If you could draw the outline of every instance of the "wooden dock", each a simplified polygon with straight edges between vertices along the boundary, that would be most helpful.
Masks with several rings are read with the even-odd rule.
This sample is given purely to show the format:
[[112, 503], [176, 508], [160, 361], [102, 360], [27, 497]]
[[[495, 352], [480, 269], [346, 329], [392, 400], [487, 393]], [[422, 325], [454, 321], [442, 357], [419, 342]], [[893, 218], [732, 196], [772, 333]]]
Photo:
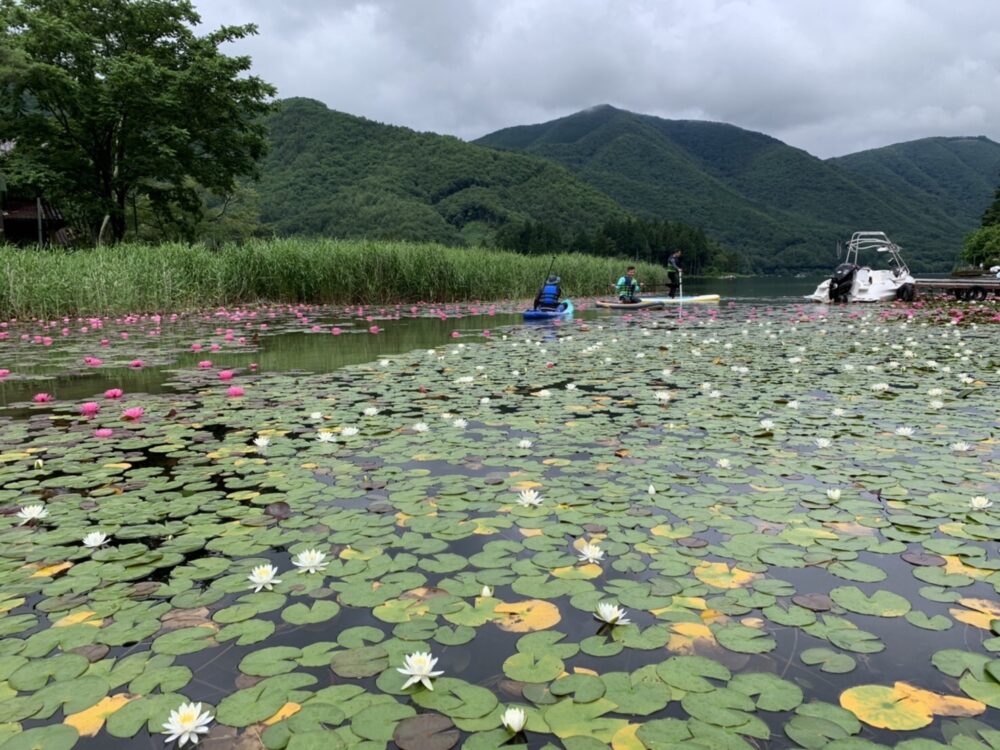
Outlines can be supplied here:
[[929, 290], [943, 290], [951, 294], [958, 300], [987, 300], [991, 294], [1000, 298], [1000, 280], [994, 276], [973, 276], [971, 277], [920, 278], [915, 278], [915, 288], [918, 294], [922, 291]]

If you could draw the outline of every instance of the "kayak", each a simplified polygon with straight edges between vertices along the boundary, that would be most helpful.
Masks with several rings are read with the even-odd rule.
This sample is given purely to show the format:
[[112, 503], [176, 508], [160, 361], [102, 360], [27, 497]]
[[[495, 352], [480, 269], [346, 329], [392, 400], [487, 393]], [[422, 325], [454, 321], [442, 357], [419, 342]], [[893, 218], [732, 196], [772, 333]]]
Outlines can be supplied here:
[[701, 295], [678, 297], [650, 297], [644, 298], [644, 301], [651, 301], [664, 304], [706, 303], [720, 302], [720, 295], [716, 294], [705, 294]]
[[566, 299], [555, 308], [550, 310], [536, 309], [530, 309], [523, 311], [523, 317], [527, 320], [542, 320], [562, 318], [572, 316], [574, 312], [574, 307], [571, 300]]
[[598, 301], [594, 302], [596, 306], [609, 309], [629, 310], [642, 309], [650, 309], [661, 308], [665, 305], [662, 300], [656, 299], [653, 300], [645, 298], [640, 301], [633, 303]]

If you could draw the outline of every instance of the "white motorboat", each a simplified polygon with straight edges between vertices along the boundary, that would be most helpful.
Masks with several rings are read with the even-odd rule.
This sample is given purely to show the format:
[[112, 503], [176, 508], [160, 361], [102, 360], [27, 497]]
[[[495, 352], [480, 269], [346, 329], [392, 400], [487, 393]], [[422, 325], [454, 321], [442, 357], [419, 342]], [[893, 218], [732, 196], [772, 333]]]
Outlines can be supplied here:
[[[823, 281], [807, 299], [820, 303], [872, 302], [883, 302], [897, 300], [912, 301], [915, 293], [915, 281], [901, 255], [900, 247], [891, 241], [884, 232], [863, 231], [852, 234], [844, 262], [838, 265], [832, 277]], [[870, 255], [873, 260], [884, 259], [879, 265], [888, 265], [888, 268], [877, 269], [860, 263]]]

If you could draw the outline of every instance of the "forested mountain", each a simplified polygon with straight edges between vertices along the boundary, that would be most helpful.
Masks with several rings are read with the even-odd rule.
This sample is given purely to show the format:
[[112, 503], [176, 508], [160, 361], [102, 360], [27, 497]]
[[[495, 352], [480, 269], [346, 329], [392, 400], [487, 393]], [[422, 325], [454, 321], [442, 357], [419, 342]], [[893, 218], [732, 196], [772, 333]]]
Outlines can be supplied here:
[[915, 191], [960, 220], [971, 229], [978, 225], [1000, 180], [1000, 145], [983, 136], [975, 137], [931, 137], [860, 152], [828, 160], [832, 164], [876, 180], [889, 188], [900, 192]]
[[477, 244], [492, 237], [498, 227], [536, 221], [568, 236], [580, 230], [593, 231], [606, 222], [623, 219], [628, 213], [612, 198], [584, 182], [560, 165], [534, 156], [502, 152], [449, 137], [381, 124], [328, 109], [323, 103], [307, 99], [287, 99], [269, 120], [271, 150], [263, 163], [260, 185], [261, 217], [266, 227], [281, 235], [297, 234], [442, 242], [446, 244]]
[[[882, 229], [905, 248], [907, 261], [918, 271], [946, 270], [954, 264], [964, 235], [977, 225], [968, 217], [985, 209], [995, 184], [996, 170], [979, 185], [967, 175], [958, 179], [957, 161], [976, 158], [970, 149], [954, 148], [949, 168], [913, 168], [928, 177], [922, 186], [913, 178], [886, 180], [877, 155], [848, 164], [854, 157], [824, 161], [762, 134], [721, 123], [667, 120], [601, 105], [548, 123], [504, 129], [475, 141], [498, 149], [523, 151], [558, 161], [638, 215], [653, 218], [668, 218], [702, 226], [709, 235], [750, 256], [753, 269], [766, 272], [809, 268], [828, 269], [835, 261], [835, 243], [859, 229]], [[928, 141], [972, 141], [991, 153], [1000, 152], [1000, 146], [987, 139], [928, 139]], [[933, 154], [919, 147], [909, 149], [901, 148], [915, 165]], [[934, 156], [932, 163], [948, 161]]]

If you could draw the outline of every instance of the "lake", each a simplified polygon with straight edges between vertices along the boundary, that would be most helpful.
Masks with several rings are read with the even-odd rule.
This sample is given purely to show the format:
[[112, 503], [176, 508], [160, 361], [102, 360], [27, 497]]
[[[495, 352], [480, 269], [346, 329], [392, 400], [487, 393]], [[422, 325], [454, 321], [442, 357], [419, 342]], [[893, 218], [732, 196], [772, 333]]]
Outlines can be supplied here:
[[[185, 701], [201, 702], [211, 716], [205, 748], [597, 748], [997, 748], [1000, 700], [997, 665], [1000, 576], [995, 382], [998, 348], [990, 305], [967, 306], [968, 315], [922, 307], [825, 308], [800, 302], [819, 280], [690, 280], [684, 293], [721, 293], [722, 303], [628, 314], [586, 308], [572, 322], [523, 326], [515, 303], [348, 310], [289, 305], [189, 315], [8, 323], [0, 346], [0, 399], [0, 634], [0, 748], [160, 748], [163, 722]], [[399, 671], [425, 651], [437, 659], [427, 687]], [[524, 710], [524, 731], [504, 728], [507, 708]]]

